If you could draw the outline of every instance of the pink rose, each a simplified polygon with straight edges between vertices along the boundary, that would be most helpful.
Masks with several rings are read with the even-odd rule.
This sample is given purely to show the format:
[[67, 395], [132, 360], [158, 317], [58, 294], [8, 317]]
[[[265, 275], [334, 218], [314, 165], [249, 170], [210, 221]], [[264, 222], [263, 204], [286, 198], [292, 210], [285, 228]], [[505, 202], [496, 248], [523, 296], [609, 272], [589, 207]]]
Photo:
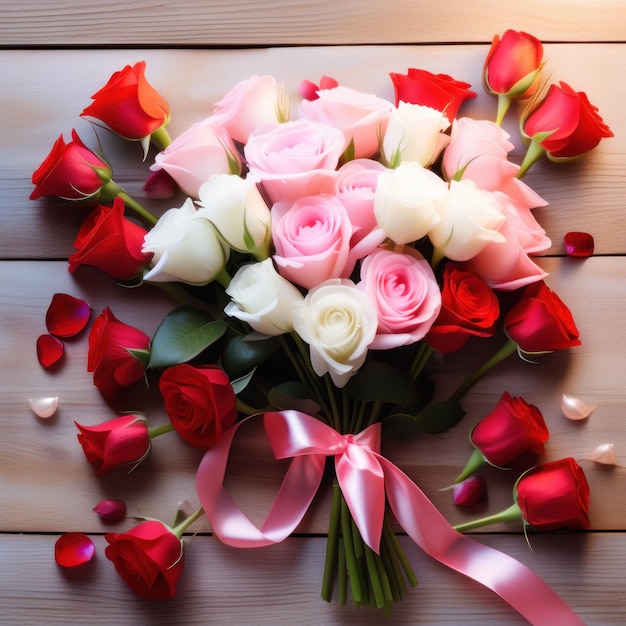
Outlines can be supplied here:
[[268, 75], [259, 77], [255, 75], [246, 80], [241, 81], [216, 104], [212, 116], [213, 120], [218, 124], [226, 128], [233, 140], [246, 144], [251, 131], [265, 125], [284, 121], [288, 115], [286, 108], [280, 101], [281, 93], [274, 77]]
[[431, 266], [416, 250], [405, 246], [403, 253], [380, 248], [376, 250], [362, 261], [361, 270], [361, 281], [358, 286], [363, 289], [374, 303], [378, 318], [378, 327], [376, 336], [371, 345], [370, 349], [389, 349], [416, 342], [425, 336], [437, 318], [441, 308], [441, 293]]
[[295, 200], [302, 196], [317, 195], [328, 181], [336, 176], [336, 168], [344, 147], [343, 133], [333, 127], [303, 119], [295, 121], [261, 127], [252, 132], [244, 149], [244, 153], [250, 169], [250, 174], [262, 183], [264, 189], [272, 202], [283, 200]]
[[238, 163], [237, 151], [230, 136], [225, 129], [215, 124], [213, 118], [209, 118], [195, 124], [178, 137], [164, 150], [155, 156], [155, 163], [149, 168], [153, 171], [164, 170], [172, 177], [183, 192], [192, 197], [197, 198], [200, 186], [215, 174], [226, 174], [233, 173], [231, 162]]
[[384, 135], [393, 105], [389, 102], [374, 95], [362, 93], [343, 86], [339, 86], [332, 89], [320, 90], [317, 99], [311, 101], [307, 100], [302, 101], [299, 107], [299, 113], [301, 117], [330, 125], [341, 130], [345, 137], [344, 150], [353, 142], [354, 152], [353, 158], [369, 158], [379, 151], [379, 139]]
[[336, 197], [326, 194], [315, 196], [305, 196], [293, 202], [283, 201], [276, 203], [272, 208], [272, 236], [277, 253], [273, 257], [280, 274], [292, 282], [309, 289], [328, 279], [341, 277], [348, 260], [352, 230], [347, 211], [343, 205]]

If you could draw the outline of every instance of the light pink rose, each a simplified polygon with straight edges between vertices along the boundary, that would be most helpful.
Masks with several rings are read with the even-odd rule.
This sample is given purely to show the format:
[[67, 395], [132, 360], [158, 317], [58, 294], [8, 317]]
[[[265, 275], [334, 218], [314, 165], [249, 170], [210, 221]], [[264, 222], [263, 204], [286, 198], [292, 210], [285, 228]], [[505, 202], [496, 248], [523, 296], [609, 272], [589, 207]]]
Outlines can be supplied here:
[[361, 282], [357, 285], [364, 290], [375, 304], [378, 320], [377, 334], [369, 348], [374, 349], [389, 349], [416, 342], [425, 336], [435, 321], [441, 308], [441, 293], [431, 266], [415, 249], [405, 246], [404, 251], [400, 252], [379, 248], [363, 260], [361, 266]]
[[299, 116], [305, 118], [330, 125], [341, 130], [345, 137], [344, 149], [354, 142], [354, 153], [353, 158], [369, 158], [378, 152], [380, 138], [384, 136], [393, 107], [392, 103], [371, 94], [366, 94], [340, 85], [332, 89], [319, 90], [317, 99], [311, 101], [307, 100], [302, 101], [299, 106]]
[[325, 185], [336, 176], [336, 168], [343, 150], [344, 138], [340, 131], [330, 126], [303, 119], [259, 128], [252, 132], [244, 149], [245, 157], [252, 175], [260, 181], [265, 191], [272, 202], [283, 200], [295, 200], [299, 197], [318, 194]]
[[216, 123], [225, 127], [233, 139], [241, 143], [247, 143], [250, 133], [255, 129], [265, 125], [284, 121], [289, 116], [286, 110], [286, 103], [281, 102], [281, 90], [273, 76], [255, 76], [240, 82], [216, 104], [212, 116]]
[[346, 209], [336, 197], [326, 194], [315, 196], [305, 196], [293, 202], [283, 201], [277, 203], [271, 208], [272, 226], [272, 236], [276, 252], [273, 258], [281, 275], [294, 283], [309, 289], [328, 279], [342, 276], [349, 256], [352, 228]]
[[155, 156], [155, 163], [149, 168], [153, 171], [163, 170], [168, 173], [185, 193], [193, 198], [197, 198], [200, 187], [205, 182], [214, 174], [227, 174], [232, 173], [233, 165], [240, 166], [238, 159], [237, 152], [232, 140], [225, 129], [215, 125], [212, 118], [208, 118], [193, 125], [177, 138], [164, 150]]

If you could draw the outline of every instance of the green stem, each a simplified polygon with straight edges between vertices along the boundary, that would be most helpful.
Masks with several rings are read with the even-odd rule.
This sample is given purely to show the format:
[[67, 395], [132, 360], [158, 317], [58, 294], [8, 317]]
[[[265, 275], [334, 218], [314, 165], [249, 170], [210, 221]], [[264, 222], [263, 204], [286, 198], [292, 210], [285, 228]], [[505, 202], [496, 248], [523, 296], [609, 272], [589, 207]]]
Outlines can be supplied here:
[[342, 495], [340, 502], [341, 512], [341, 526], [343, 537], [345, 557], [346, 557], [346, 567], [350, 580], [354, 602], [360, 604], [363, 600], [363, 594], [360, 582], [360, 578], [354, 548], [352, 533], [352, 523], [351, 516], [346, 502]]
[[433, 251], [430, 264], [433, 270], [434, 271], [442, 260], [446, 257], [445, 256], [442, 249], [436, 247]]
[[128, 194], [121, 189], [117, 194], [124, 202], [127, 207], [131, 209], [149, 225], [154, 226], [159, 219]]
[[166, 433], [174, 431], [174, 427], [170, 422], [161, 426], [149, 429], [148, 432], [149, 436], [151, 439]]
[[365, 546], [365, 554], [370, 583], [371, 582], [375, 603], [377, 608], [381, 608], [385, 606], [386, 602], [385, 593], [376, 561], [375, 554], [369, 546]]
[[499, 363], [517, 351], [517, 344], [510, 339], [507, 339], [504, 345], [487, 361], [467, 378], [465, 380], [454, 393], [450, 396], [449, 400], [457, 401], [483, 376]]
[[474, 448], [473, 452], [464, 469], [455, 480], [454, 484], [460, 483], [467, 478], [472, 475], [485, 464], [485, 459], [483, 455], [478, 448]]
[[[321, 596], [323, 600], [330, 602], [332, 598], [333, 575], [338, 558], [338, 551], [341, 504], [341, 492], [336, 478], [333, 483], [331, 510], [330, 514], [328, 536], [326, 547], [325, 561], [322, 585]], [[339, 576], [341, 576], [341, 571], [338, 566]]]
[[222, 267], [213, 279], [217, 282], [225, 289], [229, 286], [231, 280], [231, 276], [227, 272], [225, 267]]
[[515, 503], [514, 504], [498, 513], [454, 526], [453, 528], [459, 532], [463, 532], [491, 524], [502, 522], [521, 520], [522, 516], [519, 504]]
[[508, 95], [504, 94], [498, 94], [498, 103], [496, 121], [497, 126], [501, 126], [505, 115], [509, 108], [511, 104], [511, 99]]
[[533, 137], [525, 155], [522, 163], [516, 176], [519, 180], [525, 175], [532, 165], [545, 156], [546, 151], [537, 140]]
[[181, 522], [176, 526], [171, 529], [173, 534], [177, 536], [180, 539], [189, 526], [190, 526], [198, 519], [204, 514], [204, 510], [201, 508]]
[[410, 375], [413, 381], [417, 380], [426, 363], [427, 363], [434, 350], [429, 344], [422, 340], [416, 354], [410, 370]]
[[170, 145], [172, 141], [170, 136], [165, 126], [162, 126], [157, 129], [153, 131], [150, 137], [151, 140], [159, 150], [163, 150]]

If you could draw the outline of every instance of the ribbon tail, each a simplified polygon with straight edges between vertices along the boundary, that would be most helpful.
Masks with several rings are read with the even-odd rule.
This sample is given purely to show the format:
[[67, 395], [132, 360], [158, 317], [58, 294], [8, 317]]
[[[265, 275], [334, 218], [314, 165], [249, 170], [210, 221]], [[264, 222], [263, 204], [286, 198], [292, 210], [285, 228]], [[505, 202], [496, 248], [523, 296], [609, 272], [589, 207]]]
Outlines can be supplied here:
[[382, 456], [377, 456], [385, 472], [386, 492], [392, 511], [403, 528], [418, 546], [436, 560], [482, 584], [497, 594], [532, 624], [536, 626], [554, 626], [555, 624], [573, 626], [584, 624], [558, 595], [533, 571], [512, 557], [475, 541], [453, 529], [444, 517], [415, 483], [397, 467]]

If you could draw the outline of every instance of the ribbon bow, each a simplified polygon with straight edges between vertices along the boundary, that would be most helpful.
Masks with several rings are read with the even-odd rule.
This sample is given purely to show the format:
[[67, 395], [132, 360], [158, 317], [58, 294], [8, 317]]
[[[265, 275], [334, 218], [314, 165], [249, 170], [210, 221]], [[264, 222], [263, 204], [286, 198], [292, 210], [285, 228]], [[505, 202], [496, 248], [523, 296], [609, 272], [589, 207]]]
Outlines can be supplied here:
[[374, 424], [357, 435], [344, 435], [312, 416], [296, 411], [263, 413], [265, 432], [277, 459], [292, 458], [278, 494], [261, 528], [252, 523], [234, 501], [223, 485], [230, 447], [238, 429], [256, 416], [247, 418], [227, 431], [219, 444], [208, 450], [200, 463], [196, 479], [196, 487], [201, 504], [219, 539], [228, 545], [236, 547], [258, 547], [280, 542], [293, 532], [306, 513], [321, 483], [326, 458], [333, 455], [338, 481], [356, 525], [366, 544], [378, 553], [386, 500], [403, 529], [419, 547], [436, 560], [482, 584], [496, 593], [533, 624], [549, 626], [556, 624], [579, 625], [584, 624], [548, 585], [530, 569], [510, 556], [475, 541], [453, 529], [444, 517], [415, 483], [403, 472], [380, 454], [380, 424]]

